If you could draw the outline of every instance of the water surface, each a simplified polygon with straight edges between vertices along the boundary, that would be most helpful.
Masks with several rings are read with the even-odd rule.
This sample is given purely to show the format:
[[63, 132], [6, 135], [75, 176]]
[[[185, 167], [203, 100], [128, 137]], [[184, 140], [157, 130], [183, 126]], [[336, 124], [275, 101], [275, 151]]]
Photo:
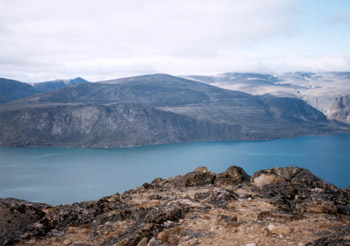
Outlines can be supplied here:
[[55, 205], [63, 203], [69, 203], [86, 200], [93, 200], [142, 185], [145, 182], [150, 182], [157, 177], [164, 178], [189, 172], [200, 166], [207, 166], [211, 171], [222, 172], [232, 165], [242, 166], [250, 176], [256, 171], [279, 166], [298, 166], [310, 169], [314, 174], [339, 187], [344, 188], [350, 185], [350, 134], [336, 134], [338, 135], [306, 137], [260, 142], [227, 141], [223, 142], [199, 142], [128, 148], [110, 149], [26, 148], [0, 148], [0, 198], [13, 197], [36, 202], [43, 202]]

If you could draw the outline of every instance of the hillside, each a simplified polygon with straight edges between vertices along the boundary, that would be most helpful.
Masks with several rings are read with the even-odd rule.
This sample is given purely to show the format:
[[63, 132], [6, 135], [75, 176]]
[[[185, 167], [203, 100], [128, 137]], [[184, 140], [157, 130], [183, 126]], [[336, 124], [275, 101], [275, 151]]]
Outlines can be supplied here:
[[337, 120], [349, 124], [350, 122], [350, 72], [326, 72], [322, 73], [290, 72], [289, 73], [269, 74], [247, 73], [226, 73], [213, 76], [201, 76], [193, 75], [184, 77], [213, 85], [221, 88], [246, 92], [255, 95], [259, 95], [268, 94], [283, 97], [300, 98], [322, 112], [331, 120]]
[[163, 74], [155, 74], [98, 83], [86, 83], [68, 87], [12, 102], [0, 107], [0, 125], [3, 130], [0, 134], [0, 146], [70, 146], [93, 147], [112, 147], [129, 146], [204, 140], [261, 140], [330, 133], [349, 130], [346, 126], [333, 122], [329, 122], [324, 115], [301, 100], [292, 98], [282, 98], [271, 96], [253, 96], [246, 93], [222, 89], [210, 85]]
[[0, 111], [0, 125], [2, 130], [0, 134], [0, 145], [5, 146], [54, 146], [87, 147], [111, 147], [147, 145], [198, 140], [208, 140], [209, 135], [205, 134], [207, 126], [201, 125], [199, 122], [192, 118], [176, 114], [137, 104], [126, 104], [115, 103], [111, 104], [49, 104], [24, 107], [14, 110], [8, 110]]
[[31, 245], [36, 246], [57, 245], [77, 245], [160, 246], [181, 245], [186, 246], [201, 245], [206, 246], [211, 245], [226, 246], [241, 245], [245, 246], [296, 245], [314, 246], [327, 245], [350, 245], [350, 188], [342, 190], [313, 175], [310, 171], [296, 167], [277, 168], [258, 171], [251, 177], [240, 167], [232, 166], [222, 173], [213, 173], [203, 166], [190, 173], [166, 179], [158, 178], [137, 188], [132, 189], [121, 194], [116, 194], [93, 201], [54, 206], [13, 199], [0, 199], [0, 245]]
[[38, 93], [39, 92], [30, 85], [19, 81], [2, 78], [0, 78], [0, 104], [2, 104], [22, 98], [27, 97], [34, 95]]
[[18, 81], [4, 78], [0, 78], [0, 104], [8, 103], [9, 102], [28, 97], [45, 92], [56, 90], [64, 87], [76, 85], [78, 84], [89, 83], [89, 82], [79, 77], [78, 78], [67, 80], [59, 80], [43, 82], [35, 83], [31, 83], [31, 84]]
[[80, 84], [89, 83], [89, 81], [79, 77], [77, 77], [77, 78], [65, 80], [58, 80], [42, 82], [34, 83], [31, 84], [36, 90], [42, 93], [42, 92], [46, 92], [59, 89], [64, 87], [69, 86]]

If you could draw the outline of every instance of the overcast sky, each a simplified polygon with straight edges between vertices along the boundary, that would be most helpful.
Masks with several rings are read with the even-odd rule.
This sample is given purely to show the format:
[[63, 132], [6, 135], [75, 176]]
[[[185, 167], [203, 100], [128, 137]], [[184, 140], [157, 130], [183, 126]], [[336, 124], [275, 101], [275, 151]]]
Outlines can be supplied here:
[[35, 82], [56, 79], [64, 79], [80, 76], [91, 81], [95, 81], [151, 73], [168, 73], [176, 75], [197, 74], [214, 74], [226, 72], [262, 72], [305, 71], [350, 71], [350, 0], [344, 0], [172, 0], [0, 0], [0, 77], [10, 78], [28, 82]]

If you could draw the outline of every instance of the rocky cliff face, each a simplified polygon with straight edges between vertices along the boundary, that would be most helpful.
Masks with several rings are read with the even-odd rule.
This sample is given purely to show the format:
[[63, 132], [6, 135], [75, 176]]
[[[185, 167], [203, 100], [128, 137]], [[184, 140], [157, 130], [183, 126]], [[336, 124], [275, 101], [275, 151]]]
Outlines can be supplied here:
[[125, 104], [113, 103], [115, 104], [101, 105], [75, 104], [76, 105], [41, 105], [41, 106], [16, 109], [9, 111], [0, 112], [0, 125], [2, 130], [0, 134], [0, 145], [7, 146], [69, 146], [92, 147], [113, 147], [146, 145], [195, 140], [207, 140], [211, 135], [205, 134], [210, 126], [202, 125], [194, 119], [184, 116], [175, 114], [136, 104]]
[[214, 173], [203, 167], [199, 168], [187, 174], [166, 179], [157, 178], [150, 183], [146, 183], [141, 187], [94, 201], [77, 203], [52, 207], [44, 204], [37, 204], [15, 199], [0, 199], [0, 245], [107, 245], [130, 246], [179, 245], [244, 245], [248, 246], [277, 245], [350, 245], [350, 189], [341, 190], [313, 175], [310, 171], [297, 167], [277, 168], [259, 171], [250, 178], [241, 167], [232, 166], [223, 173]]
[[350, 123], [350, 95], [340, 95], [336, 96], [323, 96], [309, 97], [305, 97], [305, 99], [308, 103], [314, 107], [316, 107], [326, 115], [327, 115], [327, 118], [333, 120], [337, 120], [346, 123]]
[[345, 96], [340, 96], [335, 98], [335, 101], [337, 101], [333, 104], [329, 113], [328, 116], [329, 119], [335, 119], [343, 122], [350, 123], [350, 95], [343, 95]]

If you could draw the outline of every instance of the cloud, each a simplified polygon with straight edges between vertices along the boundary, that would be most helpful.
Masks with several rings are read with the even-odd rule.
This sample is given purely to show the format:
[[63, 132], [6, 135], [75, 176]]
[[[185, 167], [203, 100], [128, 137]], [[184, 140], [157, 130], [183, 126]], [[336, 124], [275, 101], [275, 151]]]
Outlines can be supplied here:
[[5, 34], [0, 36], [0, 46], [2, 50], [0, 54], [0, 76], [6, 76], [27, 81], [34, 81], [59, 78], [68, 78], [74, 76], [82, 76], [92, 80], [96, 80], [147, 73], [162, 72], [170, 72], [174, 74], [195, 73], [208, 73], [208, 71], [231, 71], [235, 69], [255, 69], [261, 62], [260, 56], [236, 56], [236, 51], [253, 49], [261, 43], [282, 36], [292, 36], [296, 28], [297, 6], [295, 1], [283, 0], [235, 0], [149, 0], [145, 1], [133, 0], [30, 0], [2, 0], [0, 4], [0, 30], [6, 30]]

